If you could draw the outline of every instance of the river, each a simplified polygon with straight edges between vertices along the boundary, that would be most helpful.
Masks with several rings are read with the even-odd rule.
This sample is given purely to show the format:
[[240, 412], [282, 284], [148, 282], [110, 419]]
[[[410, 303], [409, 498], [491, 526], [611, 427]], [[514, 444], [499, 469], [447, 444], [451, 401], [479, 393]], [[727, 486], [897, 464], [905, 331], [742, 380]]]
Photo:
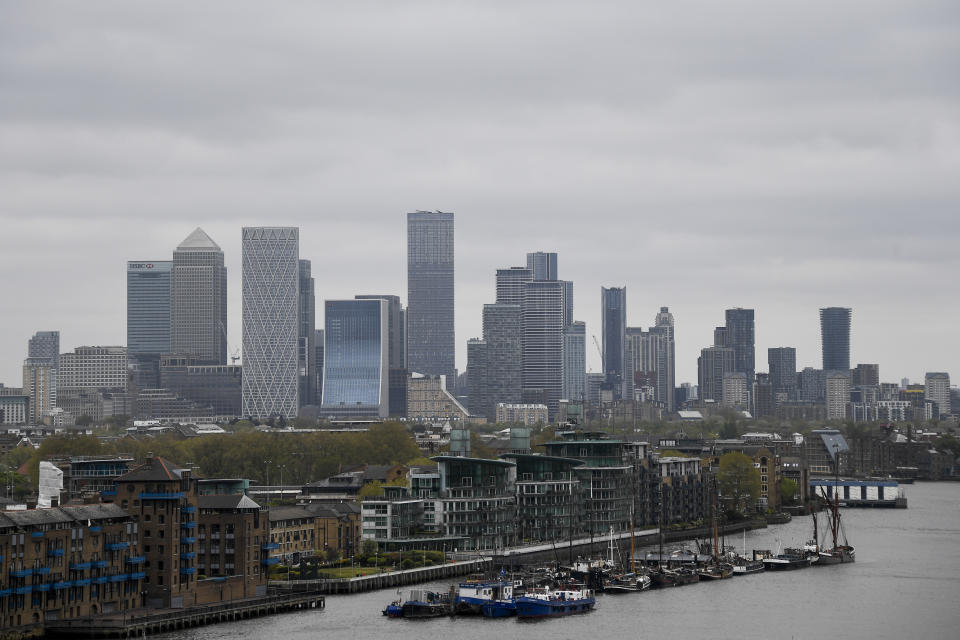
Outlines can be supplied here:
[[[773, 572], [638, 594], [599, 595], [595, 612], [569, 618], [522, 622], [514, 618], [492, 620], [464, 617], [418, 620], [394, 620], [381, 616], [381, 610], [396, 595], [393, 590], [326, 598], [326, 610], [291, 613], [155, 636], [162, 639], [219, 640], [273, 639], [286, 640], [326, 638], [360, 640], [390, 637], [400, 640], [489, 640], [498, 636], [528, 640], [642, 638], [662, 640], [696, 638], [736, 638], [741, 640], [779, 638], [894, 638], [931, 639], [960, 637], [960, 483], [928, 483], [906, 486], [909, 509], [844, 509], [843, 516], [850, 543], [856, 547], [857, 563], [787, 572]], [[778, 549], [778, 539], [786, 546], [798, 546], [810, 537], [810, 519], [804, 516], [786, 525], [746, 533], [746, 548]], [[423, 586], [447, 591], [449, 582]], [[744, 540], [726, 540], [740, 547]]]

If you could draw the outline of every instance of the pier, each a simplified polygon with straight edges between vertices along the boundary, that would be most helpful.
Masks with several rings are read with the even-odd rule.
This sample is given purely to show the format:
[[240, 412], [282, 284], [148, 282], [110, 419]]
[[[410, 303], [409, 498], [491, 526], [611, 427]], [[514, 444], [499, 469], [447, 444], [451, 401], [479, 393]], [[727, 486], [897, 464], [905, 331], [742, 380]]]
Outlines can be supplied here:
[[325, 608], [325, 597], [316, 593], [299, 592], [281, 594], [211, 605], [204, 605], [181, 609], [133, 609], [121, 613], [103, 614], [94, 617], [46, 622], [45, 627], [45, 637], [60, 638], [134, 638], [152, 634], [170, 632], [210, 624], [240, 620], [290, 611]]
[[327, 594], [345, 594], [397, 587], [405, 585], [427, 582], [488, 571], [494, 565], [491, 557], [480, 557], [472, 559], [457, 561], [447, 564], [374, 574], [352, 578], [301, 580], [270, 580], [270, 588], [289, 593], [308, 592]]

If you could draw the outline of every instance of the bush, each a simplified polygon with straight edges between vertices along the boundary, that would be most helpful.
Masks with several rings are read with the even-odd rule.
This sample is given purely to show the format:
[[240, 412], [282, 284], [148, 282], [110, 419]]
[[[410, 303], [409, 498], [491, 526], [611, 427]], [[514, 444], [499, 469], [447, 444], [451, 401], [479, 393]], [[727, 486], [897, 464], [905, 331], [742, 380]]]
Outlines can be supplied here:
[[401, 568], [404, 569], [410, 569], [414, 567], [414, 561], [409, 558], [405, 558], [401, 564]]

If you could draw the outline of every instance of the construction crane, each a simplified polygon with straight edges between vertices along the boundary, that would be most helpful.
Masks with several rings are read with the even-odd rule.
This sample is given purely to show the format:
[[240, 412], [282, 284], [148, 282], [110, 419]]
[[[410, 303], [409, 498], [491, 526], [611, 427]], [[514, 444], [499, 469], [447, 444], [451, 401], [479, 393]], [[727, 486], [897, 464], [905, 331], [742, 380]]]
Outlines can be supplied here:
[[235, 365], [240, 358], [240, 351], [239, 349], [235, 349], [231, 355], [230, 360], [231, 358], [231, 363]]
[[602, 373], [605, 373], [605, 360], [603, 352], [599, 342], [595, 334], [591, 334], [594, 343], [600, 356], [601, 360]]

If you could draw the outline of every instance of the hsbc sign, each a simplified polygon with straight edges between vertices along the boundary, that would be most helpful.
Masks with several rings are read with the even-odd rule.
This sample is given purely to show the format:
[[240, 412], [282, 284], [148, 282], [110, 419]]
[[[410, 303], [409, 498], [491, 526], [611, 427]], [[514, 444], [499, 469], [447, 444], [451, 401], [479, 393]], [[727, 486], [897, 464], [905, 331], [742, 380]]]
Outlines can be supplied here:
[[155, 264], [151, 263], [128, 263], [128, 269], [132, 270], [153, 269]]

